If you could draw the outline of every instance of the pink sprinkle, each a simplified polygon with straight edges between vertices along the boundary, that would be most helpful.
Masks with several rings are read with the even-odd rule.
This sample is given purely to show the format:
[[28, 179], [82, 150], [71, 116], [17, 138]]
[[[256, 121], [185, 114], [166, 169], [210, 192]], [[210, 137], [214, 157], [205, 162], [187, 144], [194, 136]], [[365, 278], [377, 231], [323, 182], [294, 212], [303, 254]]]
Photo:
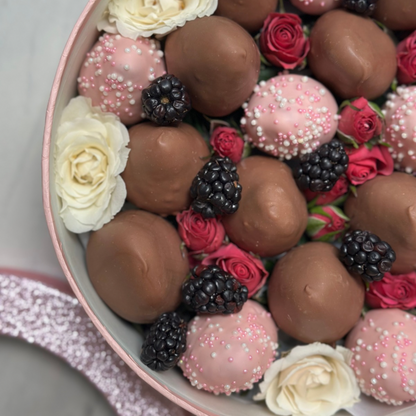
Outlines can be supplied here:
[[228, 360], [229, 362], [233, 362], [233, 358], [231, 357], [229, 357]]

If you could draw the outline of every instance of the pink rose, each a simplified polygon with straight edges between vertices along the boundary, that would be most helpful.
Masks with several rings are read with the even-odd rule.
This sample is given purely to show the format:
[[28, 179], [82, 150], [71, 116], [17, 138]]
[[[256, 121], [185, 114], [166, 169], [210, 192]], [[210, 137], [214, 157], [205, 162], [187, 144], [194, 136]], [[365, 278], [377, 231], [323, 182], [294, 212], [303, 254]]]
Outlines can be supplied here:
[[316, 205], [327, 205], [335, 201], [344, 195], [348, 193], [349, 187], [349, 183], [345, 176], [341, 176], [334, 186], [331, 191], [327, 192], [318, 193], [308, 190], [304, 191], [304, 193], [308, 202], [312, 200], [317, 197]]
[[225, 236], [225, 230], [221, 222], [214, 218], [204, 219], [201, 214], [196, 213], [192, 210], [186, 210], [176, 216], [176, 219], [178, 223], [178, 231], [181, 238], [192, 254], [209, 253], [216, 251], [221, 246]]
[[248, 253], [240, 249], [235, 244], [229, 244], [222, 247], [214, 253], [211, 254], [202, 261], [202, 265], [216, 265], [232, 275], [235, 278], [243, 285], [247, 287], [249, 292], [247, 296], [252, 297], [265, 283], [269, 274], [265, 269], [262, 262]]
[[396, 308], [406, 310], [411, 309], [416, 307], [416, 273], [412, 271], [412, 273], [400, 275], [393, 275], [389, 273], [385, 273], [384, 278], [380, 281], [371, 283], [369, 290], [366, 294], [366, 302], [373, 308]]
[[350, 103], [360, 111], [355, 110], [348, 105], [341, 110], [341, 117], [338, 128], [345, 135], [353, 137], [357, 143], [362, 144], [381, 134], [383, 125], [380, 116], [370, 107], [368, 101], [362, 97]]
[[393, 173], [394, 163], [388, 148], [384, 146], [375, 146], [370, 150], [364, 145], [362, 145], [357, 149], [345, 147], [346, 151], [349, 156], [349, 165], [346, 174], [349, 181], [354, 185], [360, 185], [372, 179], [378, 175], [383, 175], [387, 176]]
[[210, 143], [214, 150], [219, 156], [224, 157], [229, 157], [234, 163], [238, 163], [241, 160], [244, 148], [244, 142], [235, 129], [228, 127], [217, 127], [214, 131], [210, 139]]
[[301, 64], [308, 54], [310, 47], [309, 39], [306, 38], [303, 32], [301, 19], [297, 15], [286, 13], [270, 13], [264, 23], [260, 38], [260, 49], [267, 60], [274, 65], [286, 69], [292, 69]]
[[330, 206], [325, 206], [312, 208], [308, 218], [308, 225], [306, 231], [308, 235], [312, 240], [325, 241], [333, 241], [340, 237], [346, 226], [346, 222], [349, 220], [339, 207]]
[[397, 45], [397, 57], [398, 65], [397, 74], [398, 82], [401, 84], [410, 84], [416, 81], [416, 31]]

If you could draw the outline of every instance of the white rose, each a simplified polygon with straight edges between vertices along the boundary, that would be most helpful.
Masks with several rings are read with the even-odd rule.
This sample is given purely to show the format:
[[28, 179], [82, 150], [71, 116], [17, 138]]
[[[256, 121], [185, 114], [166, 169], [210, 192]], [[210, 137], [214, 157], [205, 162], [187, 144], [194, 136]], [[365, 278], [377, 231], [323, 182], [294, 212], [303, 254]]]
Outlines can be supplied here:
[[90, 99], [80, 96], [71, 100], [63, 112], [57, 132], [57, 140], [55, 150], [55, 180], [57, 193], [61, 200], [61, 207], [60, 214], [68, 230], [77, 233], [81, 233], [92, 230], [97, 230], [112, 219], [121, 209], [126, 197], [126, 186], [120, 176], [126, 165], [129, 152], [127, 145], [129, 141], [128, 130], [113, 113], [104, 113], [97, 107], [92, 107]]
[[110, 33], [119, 33], [123, 36], [136, 40], [140, 36], [145, 37], [149, 37], [155, 34], [161, 35], [165, 35], [179, 27], [183, 26], [186, 22], [201, 17], [208, 16], [214, 13], [218, 4], [218, 0], [110, 0], [108, 7], [104, 14], [102, 19], [98, 24], [98, 30], [103, 30]]
[[294, 347], [287, 356], [274, 362], [270, 368], [265, 372], [264, 380], [260, 385], [261, 393], [255, 396], [255, 400], [265, 400], [269, 410], [278, 415], [309, 416], [331, 416], [340, 409], [348, 407], [359, 401], [360, 390], [353, 372], [349, 365], [352, 354], [350, 350], [339, 346], [335, 349], [325, 344], [315, 343], [310, 345]]

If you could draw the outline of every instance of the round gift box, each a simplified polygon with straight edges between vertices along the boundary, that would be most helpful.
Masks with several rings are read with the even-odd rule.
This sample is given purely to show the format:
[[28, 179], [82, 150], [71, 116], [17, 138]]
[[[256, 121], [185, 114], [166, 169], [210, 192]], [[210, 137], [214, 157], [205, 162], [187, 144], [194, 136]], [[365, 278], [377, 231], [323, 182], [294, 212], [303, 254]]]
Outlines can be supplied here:
[[86, 266], [84, 249], [78, 236], [67, 231], [59, 215], [59, 203], [54, 184], [54, 150], [57, 127], [63, 110], [72, 97], [76, 95], [78, 73], [84, 58], [98, 37], [97, 24], [109, 0], [89, 0], [87, 5], [75, 26], [71, 34], [61, 57], [52, 89], [47, 111], [43, 147], [42, 164], [43, 202], [49, 230], [58, 259], [73, 291], [92, 321], [110, 345], [138, 376], [173, 402], [199, 416], [232, 416], [243, 415], [270, 416], [270, 413], [264, 405], [237, 397], [216, 396], [196, 389], [178, 371], [171, 371], [164, 373], [155, 373], [142, 364], [139, 357], [143, 337], [129, 324], [113, 313], [98, 296], [89, 279]]

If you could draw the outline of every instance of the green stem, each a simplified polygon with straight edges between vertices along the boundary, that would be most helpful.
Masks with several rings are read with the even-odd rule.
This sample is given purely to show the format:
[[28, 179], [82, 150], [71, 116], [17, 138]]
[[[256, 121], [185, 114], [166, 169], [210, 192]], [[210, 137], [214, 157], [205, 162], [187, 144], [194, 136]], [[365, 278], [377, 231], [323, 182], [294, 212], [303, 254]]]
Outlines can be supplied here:
[[280, 0], [279, 3], [279, 13], [286, 13], [284, 5], [284, 0]]

